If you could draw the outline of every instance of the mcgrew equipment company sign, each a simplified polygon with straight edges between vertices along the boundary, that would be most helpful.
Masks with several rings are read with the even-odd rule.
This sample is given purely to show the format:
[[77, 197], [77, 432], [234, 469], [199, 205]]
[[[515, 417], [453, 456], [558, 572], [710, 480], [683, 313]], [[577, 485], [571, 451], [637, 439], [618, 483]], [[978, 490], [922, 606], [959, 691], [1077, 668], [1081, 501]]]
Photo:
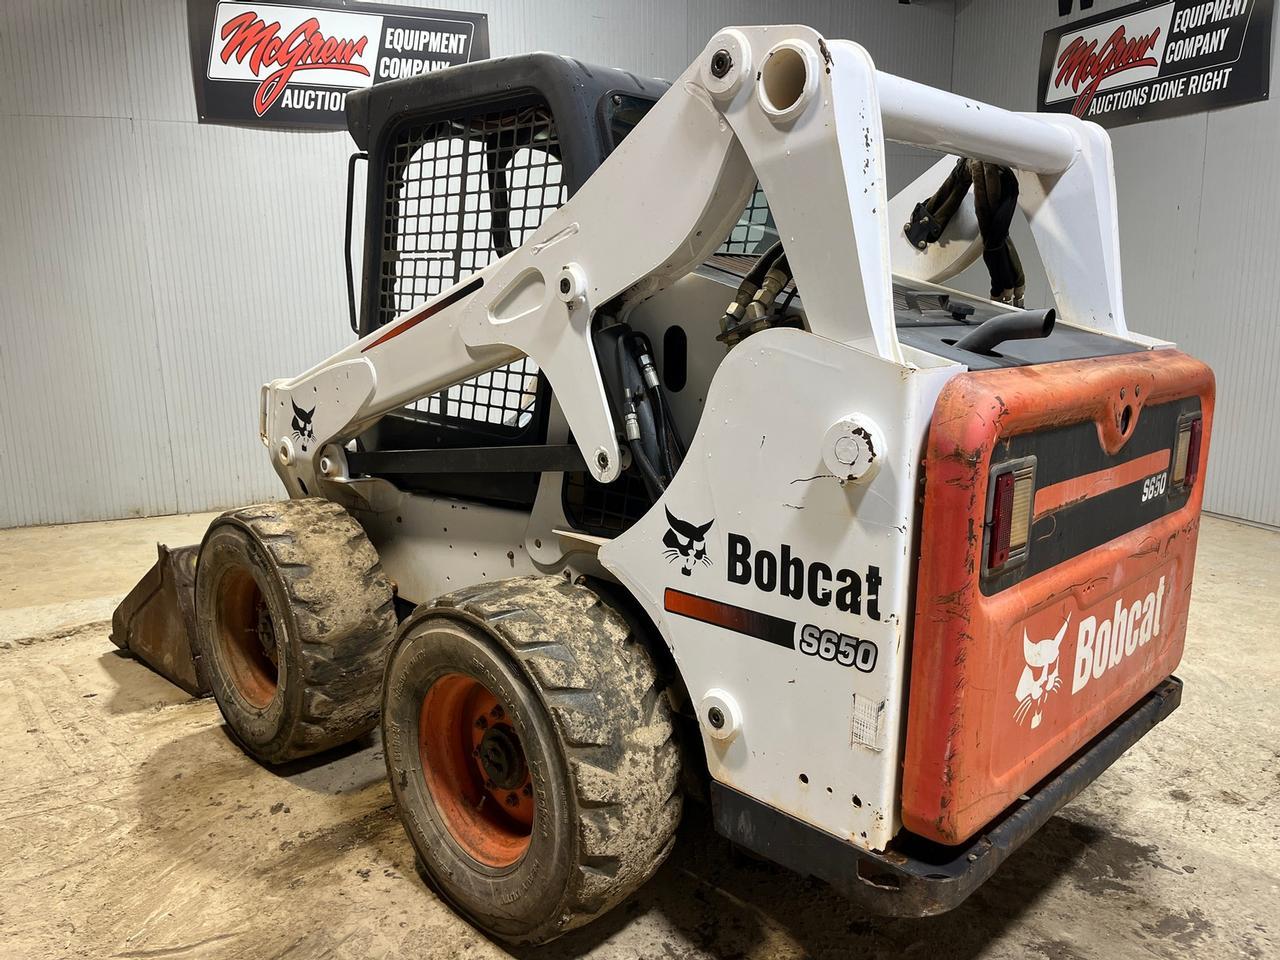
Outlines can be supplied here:
[[489, 57], [487, 15], [353, 2], [346, 3], [317, 0], [301, 5], [221, 0], [188, 0], [188, 18], [195, 91], [200, 122], [223, 124], [343, 129], [345, 97], [350, 90]]
[[1038, 110], [1068, 113], [1109, 127], [1219, 108], [1268, 98], [1273, 0], [1146, 0], [1045, 32], [1040, 65]]

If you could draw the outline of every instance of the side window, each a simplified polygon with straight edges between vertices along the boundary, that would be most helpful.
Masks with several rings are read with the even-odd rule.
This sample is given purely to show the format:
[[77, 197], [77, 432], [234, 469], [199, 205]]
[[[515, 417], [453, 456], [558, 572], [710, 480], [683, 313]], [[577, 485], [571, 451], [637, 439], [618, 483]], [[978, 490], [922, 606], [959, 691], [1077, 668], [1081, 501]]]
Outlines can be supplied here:
[[[555, 124], [544, 103], [528, 102], [501, 109], [406, 125], [394, 134], [385, 177], [376, 325], [386, 324], [519, 246], [567, 196]], [[546, 393], [538, 368], [531, 359], [524, 358], [451, 387], [402, 409], [400, 416], [479, 443], [530, 442], [529, 433], [540, 425], [539, 413]]]

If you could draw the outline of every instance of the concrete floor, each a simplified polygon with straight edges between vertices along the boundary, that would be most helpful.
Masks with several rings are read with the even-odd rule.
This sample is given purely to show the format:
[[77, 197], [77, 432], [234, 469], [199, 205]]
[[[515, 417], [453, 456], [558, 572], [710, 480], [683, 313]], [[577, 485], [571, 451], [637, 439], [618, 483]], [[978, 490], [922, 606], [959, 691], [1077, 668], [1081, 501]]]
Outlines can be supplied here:
[[[210, 518], [197, 516], [0, 532], [0, 956], [19, 958], [501, 957], [508, 954], [451, 913], [417, 878], [409, 846], [391, 808], [379, 745], [372, 738], [336, 754], [279, 771], [260, 768], [230, 742], [212, 701], [195, 701], [114, 650], [106, 621], [115, 602], [154, 559], [153, 541], [194, 542]], [[1057, 817], [968, 902], [950, 915], [922, 922], [867, 918], [822, 885], [738, 856], [710, 832], [696, 808], [687, 816], [676, 851], [650, 884], [602, 921], [527, 956], [632, 958], [951, 957], [1280, 957], [1280, 643], [1280, 535], [1207, 517], [1203, 527], [1180, 710]]]

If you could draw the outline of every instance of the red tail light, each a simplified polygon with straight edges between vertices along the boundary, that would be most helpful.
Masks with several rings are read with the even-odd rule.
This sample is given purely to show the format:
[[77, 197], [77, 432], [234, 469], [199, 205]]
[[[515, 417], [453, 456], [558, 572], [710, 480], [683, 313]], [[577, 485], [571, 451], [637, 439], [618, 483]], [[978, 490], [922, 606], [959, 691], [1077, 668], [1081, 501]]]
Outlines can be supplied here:
[[1026, 559], [1034, 491], [1035, 461], [1033, 457], [1011, 463], [1002, 464], [994, 468], [989, 498], [987, 528], [986, 573], [993, 573]]
[[1198, 417], [1191, 423], [1191, 431], [1186, 469], [1186, 479], [1185, 484], [1188, 488], [1192, 486], [1197, 478], [1200, 455], [1203, 421]]
[[1006, 472], [996, 477], [991, 514], [991, 528], [988, 553], [988, 567], [993, 568], [1001, 567], [1008, 561], [1014, 487], [1014, 477], [1012, 472]]

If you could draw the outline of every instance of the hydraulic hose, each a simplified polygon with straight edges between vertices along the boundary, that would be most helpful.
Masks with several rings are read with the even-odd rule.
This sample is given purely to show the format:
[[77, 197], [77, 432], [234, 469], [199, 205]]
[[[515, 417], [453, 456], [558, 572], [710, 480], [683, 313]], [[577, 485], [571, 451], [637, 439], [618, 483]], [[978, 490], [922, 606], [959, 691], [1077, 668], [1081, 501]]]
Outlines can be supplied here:
[[760, 255], [740, 283], [734, 299], [727, 307], [720, 321], [720, 328], [723, 335], [742, 320], [745, 311], [765, 281], [766, 275], [784, 253], [782, 241], [776, 241], [766, 252]]

